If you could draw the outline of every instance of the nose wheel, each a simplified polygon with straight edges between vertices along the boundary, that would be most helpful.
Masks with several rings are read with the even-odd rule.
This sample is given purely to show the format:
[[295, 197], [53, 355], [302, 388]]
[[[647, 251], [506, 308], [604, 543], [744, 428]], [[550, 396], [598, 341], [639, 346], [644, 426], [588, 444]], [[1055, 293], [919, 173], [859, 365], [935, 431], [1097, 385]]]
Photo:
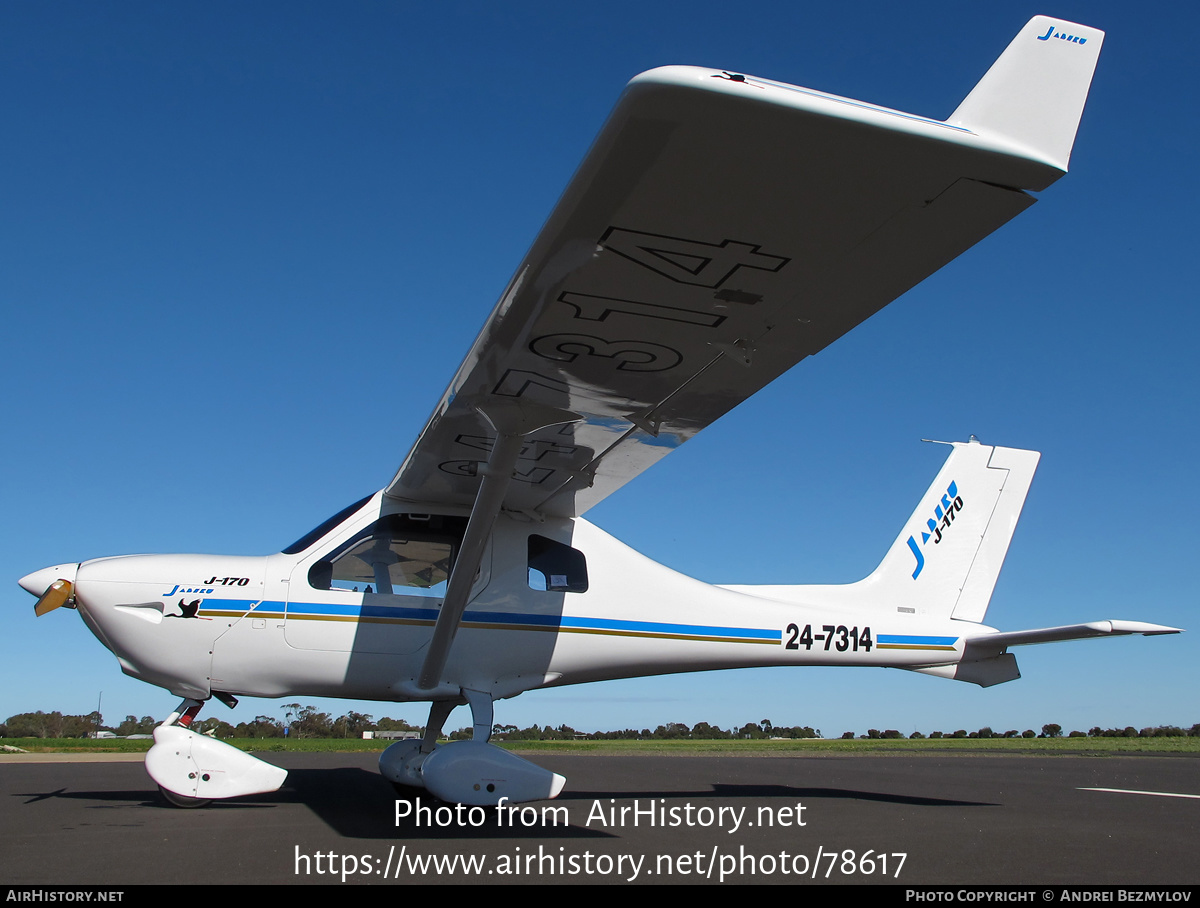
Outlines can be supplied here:
[[158, 788], [161, 796], [172, 806], [184, 809], [205, 807], [212, 803], [212, 798], [198, 798], [185, 796], [169, 790], [160, 784]]

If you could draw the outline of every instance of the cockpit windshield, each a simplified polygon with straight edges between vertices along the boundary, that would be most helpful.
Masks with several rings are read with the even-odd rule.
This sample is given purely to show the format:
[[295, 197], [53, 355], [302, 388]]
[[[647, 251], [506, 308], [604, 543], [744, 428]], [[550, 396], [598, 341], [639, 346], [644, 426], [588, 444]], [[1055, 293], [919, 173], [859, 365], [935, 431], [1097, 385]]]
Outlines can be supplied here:
[[368, 495], [338, 512], [293, 543], [282, 550], [282, 554], [298, 554], [308, 548], [360, 508], [374, 496]]

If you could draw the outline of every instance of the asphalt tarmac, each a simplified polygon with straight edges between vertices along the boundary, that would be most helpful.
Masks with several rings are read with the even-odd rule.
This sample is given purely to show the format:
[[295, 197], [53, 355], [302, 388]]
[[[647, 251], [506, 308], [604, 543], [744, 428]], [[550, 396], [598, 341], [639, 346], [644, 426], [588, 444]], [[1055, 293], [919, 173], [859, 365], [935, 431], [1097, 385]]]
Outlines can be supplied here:
[[455, 809], [427, 798], [401, 800], [377, 773], [373, 754], [262, 754], [290, 771], [283, 790], [189, 811], [165, 806], [140, 762], [0, 762], [0, 884], [140, 884], [569, 883], [980, 884], [1195, 884], [1200, 882], [1200, 757], [827, 756], [774, 758], [719, 757], [537, 756], [537, 762], [569, 778], [561, 798], [508, 811]]

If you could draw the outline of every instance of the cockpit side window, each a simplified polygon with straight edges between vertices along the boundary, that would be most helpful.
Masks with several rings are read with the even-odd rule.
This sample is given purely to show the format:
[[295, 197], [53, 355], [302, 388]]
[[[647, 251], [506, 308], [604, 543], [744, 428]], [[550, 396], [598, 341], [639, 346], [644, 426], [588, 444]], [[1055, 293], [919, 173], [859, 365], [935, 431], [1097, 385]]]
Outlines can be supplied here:
[[413, 518], [408, 515], [388, 515], [364, 530], [329, 556], [317, 562], [309, 572], [309, 582], [314, 588], [352, 592], [444, 598], [448, 579], [465, 526], [465, 519], [438, 517]]

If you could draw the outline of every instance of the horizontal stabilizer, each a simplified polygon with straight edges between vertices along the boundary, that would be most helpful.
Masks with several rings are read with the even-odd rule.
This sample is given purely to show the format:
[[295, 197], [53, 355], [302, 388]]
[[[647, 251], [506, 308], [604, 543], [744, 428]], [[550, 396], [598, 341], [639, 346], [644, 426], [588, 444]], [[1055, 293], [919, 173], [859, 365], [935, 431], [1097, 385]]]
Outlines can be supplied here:
[[1136, 621], [1104, 620], [1074, 625], [999, 633], [972, 638], [967, 641], [964, 661], [988, 658], [1002, 652], [1008, 647], [1097, 637], [1139, 634], [1150, 636], [1181, 633], [1182, 629]]
[[912, 671], [953, 680], [963, 681], [986, 687], [1018, 679], [1020, 674], [1015, 657], [1006, 651], [1007, 647], [1097, 637], [1139, 634], [1148, 636], [1181, 633], [1181, 629], [1137, 621], [1105, 620], [1065, 626], [981, 635], [967, 640], [961, 660], [957, 662], [915, 667]]
[[1036, 159], [1066, 172], [1069, 159], [1105, 33], [1100, 30], [1040, 15], [1029, 22], [946, 122], [967, 129], [1000, 143], [1009, 144], [1013, 153]]

